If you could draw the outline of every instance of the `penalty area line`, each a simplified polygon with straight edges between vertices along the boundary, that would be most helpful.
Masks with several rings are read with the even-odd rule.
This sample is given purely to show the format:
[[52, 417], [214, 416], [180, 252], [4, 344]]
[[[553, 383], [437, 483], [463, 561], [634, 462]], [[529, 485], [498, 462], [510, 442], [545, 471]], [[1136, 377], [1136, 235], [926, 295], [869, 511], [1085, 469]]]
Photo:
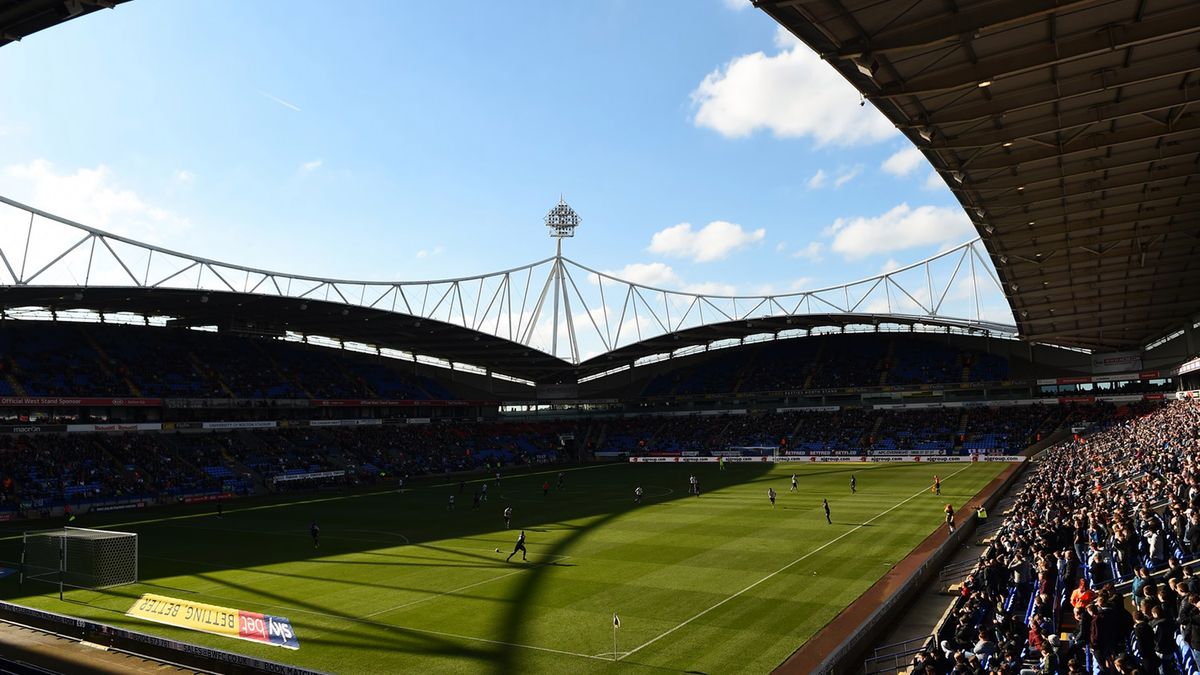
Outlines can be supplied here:
[[386, 614], [426, 602], [432, 601], [444, 596], [456, 594], [466, 590], [487, 584], [530, 570], [545, 566], [570, 557], [565, 555], [556, 555], [552, 554], [544, 557], [551, 557], [556, 559], [518, 568], [497, 576], [482, 580], [453, 589], [431, 594], [425, 597], [364, 615], [362, 619], [368, 619], [381, 615]]
[[[793, 561], [707, 608], [615, 659], [620, 660], [635, 653], [669, 635], [718, 608], [787, 570], [806, 559], [843, 539], [898, 508], [918, 497], [927, 493], [927, 488], [922, 490], [903, 500], [868, 520], [801, 556]], [[949, 479], [965, 470], [972, 465], [967, 465], [946, 477]]]

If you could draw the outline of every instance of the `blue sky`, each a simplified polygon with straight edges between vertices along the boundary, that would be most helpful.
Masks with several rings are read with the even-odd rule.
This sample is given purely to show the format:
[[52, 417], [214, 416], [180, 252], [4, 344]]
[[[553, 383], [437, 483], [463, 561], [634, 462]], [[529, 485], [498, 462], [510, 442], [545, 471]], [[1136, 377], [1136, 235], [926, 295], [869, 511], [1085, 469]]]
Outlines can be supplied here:
[[762, 13], [736, 0], [554, 0], [511, 3], [234, 1], [180, 2], [138, 0], [25, 38], [0, 51], [0, 194], [112, 231], [200, 255], [282, 271], [355, 278], [410, 280], [475, 274], [524, 264], [553, 253], [541, 219], [562, 193], [584, 221], [565, 254], [589, 266], [665, 288], [751, 293], [813, 288], [869, 276], [974, 237], [969, 221], [922, 156], [843, 80]]

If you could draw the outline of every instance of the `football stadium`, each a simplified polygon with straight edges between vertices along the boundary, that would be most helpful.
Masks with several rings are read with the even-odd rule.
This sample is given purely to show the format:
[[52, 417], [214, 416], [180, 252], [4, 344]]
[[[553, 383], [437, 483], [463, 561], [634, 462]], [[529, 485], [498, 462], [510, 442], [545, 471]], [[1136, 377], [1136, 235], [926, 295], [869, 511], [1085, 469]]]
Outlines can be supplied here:
[[[521, 251], [469, 260], [512, 262], [469, 270], [449, 251], [489, 245], [482, 234], [443, 232], [445, 248], [385, 237], [366, 249], [396, 246], [426, 274], [389, 278], [363, 260], [337, 260], [337, 242], [308, 237], [301, 223], [273, 234], [280, 246], [213, 247], [128, 191], [104, 193], [121, 207], [89, 218], [66, 179], [18, 199], [8, 188], [53, 170], [41, 162], [0, 171], [0, 673], [818, 673], [1200, 675], [1200, 286], [1195, 280], [1200, 232], [1200, 4], [1186, 0], [713, 0], [714, 25], [774, 31], [778, 52], [754, 51], [715, 70], [692, 92], [694, 132], [726, 135], [712, 156], [764, 163], [758, 200], [781, 200], [766, 161], [779, 153], [859, 152], [822, 134], [867, 133], [838, 119], [868, 114], [892, 156], [805, 174], [791, 190], [825, 201], [870, 199], [864, 172], [931, 178], [903, 184], [899, 219], [837, 219], [805, 249], [722, 220], [695, 232], [687, 222], [646, 237], [603, 231], [606, 192], [588, 193], [586, 209], [556, 184], [533, 184], [539, 210], [519, 215]], [[57, 73], [72, 41], [139, 22], [176, 36], [204, 32], [177, 5], [141, 0], [0, 0], [0, 72]], [[775, 287], [685, 283], [682, 262], [618, 266], [603, 247], [725, 263], [747, 275], [767, 269], [771, 246], [793, 266], [841, 254], [839, 279], [813, 276]], [[295, 168], [271, 209], [326, 199], [314, 178], [337, 162], [332, 152]], [[217, 201], [228, 183], [256, 179], [244, 166], [216, 185], [181, 169], [164, 193]], [[254, 103], [297, 118], [320, 106], [257, 90]], [[912, 246], [930, 212], [962, 224], [965, 241], [934, 234]], [[752, 67], [777, 79], [768, 100], [731, 89]], [[153, 88], [154, 63], [129, 61], [121, 87]], [[573, 156], [627, 152], [616, 144], [563, 136]], [[276, 33], [319, 42], [323, 30], [280, 16]], [[417, 171], [432, 185], [475, 181], [479, 174], [438, 169]], [[78, 125], [122, 93], [96, 84]], [[189, 49], [172, 38], [130, 34], [154, 54]], [[610, 15], [570, 27], [584, 52]], [[701, 1], [654, 6], [685, 27]], [[230, 126], [228, 143], [253, 155], [258, 133]], [[613, 81], [589, 70], [576, 75], [602, 101]], [[656, 201], [671, 201], [675, 180], [645, 175]], [[168, 143], [151, 112], [130, 132]], [[725, 133], [717, 113], [769, 121]], [[0, 112], [0, 143], [17, 142], [23, 132]], [[486, 220], [489, 212], [461, 202], [450, 219]], [[640, 62], [644, 94], [669, 77]], [[121, 217], [149, 214], [157, 228], [127, 229]], [[714, 253], [708, 246], [721, 231], [744, 239]], [[843, 238], [866, 227], [875, 234], [847, 252]], [[296, 11], [366, 12], [315, 1]], [[827, 90], [840, 92], [835, 115], [818, 111]], [[448, 154], [505, 153], [463, 142]], [[938, 189], [949, 205], [910, 208]], [[793, 131], [815, 145], [774, 148]], [[287, 255], [293, 240], [329, 256]], [[470, 86], [441, 82], [474, 107]], [[47, 99], [71, 88], [46, 75]], [[538, 78], [514, 68], [499, 79]]]

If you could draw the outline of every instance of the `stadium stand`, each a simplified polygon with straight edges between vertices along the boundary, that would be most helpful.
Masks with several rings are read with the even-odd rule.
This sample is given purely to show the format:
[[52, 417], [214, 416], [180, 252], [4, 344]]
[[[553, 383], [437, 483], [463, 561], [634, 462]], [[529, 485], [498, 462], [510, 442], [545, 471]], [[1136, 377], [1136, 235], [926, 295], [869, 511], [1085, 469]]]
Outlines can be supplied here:
[[885, 335], [868, 335], [829, 336], [785, 341], [730, 350], [710, 358], [702, 368], [683, 366], [660, 374], [651, 379], [642, 392], [644, 396], [682, 396], [702, 394], [764, 392], [797, 389], [994, 382], [1009, 379], [1009, 364], [1005, 357], [969, 349], [957, 349], [932, 341], [917, 342]]
[[1200, 459], [1200, 404], [1191, 399], [1162, 405], [1139, 405], [1116, 409], [1090, 436], [1078, 436], [1051, 449], [1031, 474], [1024, 489], [967, 581], [946, 622], [913, 663], [914, 672], [1157, 673], [1198, 673], [1196, 651], [1200, 646], [1200, 583], [1192, 569], [1200, 549]]
[[[0, 479], [3, 483], [4, 508], [29, 515], [68, 503], [81, 506], [125, 499], [165, 501], [206, 494], [242, 495], [286, 485], [295, 488], [312, 487], [312, 483], [275, 479], [336, 472], [335, 483], [367, 483], [389, 478], [478, 470], [485, 466], [518, 466], [562, 460], [561, 437], [595, 438], [589, 444], [594, 451], [636, 454], [707, 454], [721, 450], [756, 453], [792, 452], [816, 454], [1010, 452], [1024, 448], [1034, 429], [1051, 429], [1079, 412], [1072, 407], [1056, 406], [1009, 407], [1000, 412], [978, 407], [897, 412], [856, 408], [824, 411], [761, 411], [754, 414], [643, 416], [536, 422], [479, 422], [446, 420], [423, 424], [384, 424], [287, 428], [237, 429], [226, 431], [16, 434], [0, 435]], [[974, 439], [968, 444], [955, 443], [956, 436]], [[985, 448], [986, 439], [1002, 439]]]
[[462, 398], [442, 384], [423, 376], [400, 372], [401, 364], [360, 354], [336, 351], [290, 342], [198, 331], [48, 322], [4, 322], [0, 334], [0, 394], [34, 396], [141, 396], [171, 398], [347, 398], [423, 400], [451, 400]]

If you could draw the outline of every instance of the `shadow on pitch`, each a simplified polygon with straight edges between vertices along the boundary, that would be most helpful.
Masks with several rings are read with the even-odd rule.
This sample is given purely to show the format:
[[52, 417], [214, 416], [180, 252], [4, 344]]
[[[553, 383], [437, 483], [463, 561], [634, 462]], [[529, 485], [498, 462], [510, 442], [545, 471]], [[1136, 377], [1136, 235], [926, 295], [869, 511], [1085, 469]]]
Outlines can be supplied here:
[[[572, 545], [631, 511], [691, 498], [686, 489], [688, 475], [695, 472], [707, 492], [757, 480], [773, 467], [764, 463], [720, 472], [715, 465], [681, 465], [601, 466], [572, 474], [572, 489], [542, 497], [541, 476], [505, 478], [505, 493], [532, 499], [509, 503], [497, 499], [474, 510], [466, 507], [457, 484], [341, 495], [298, 493], [226, 503], [220, 519], [211, 505], [178, 505], [129, 513], [87, 514], [74, 525], [137, 531], [143, 555], [140, 572], [144, 587], [246, 609], [294, 611], [322, 616], [343, 624], [319, 629], [315, 642], [421, 654], [444, 654], [476, 660], [499, 673], [518, 670], [522, 656], [534, 653], [521, 646], [524, 626], [535, 620], [536, 600], [547, 570], [588, 565], [584, 562], [564, 559]], [[499, 608], [494, 632], [473, 641], [404, 628], [360, 615], [393, 605], [402, 622], [408, 604], [417, 609], [442, 597], [486, 602]], [[449, 591], [428, 587], [438, 582], [406, 583], [403, 570], [456, 568], [496, 569], [496, 579], [519, 570], [505, 598], [490, 598], [474, 589], [454, 590], [476, 579], [441, 582]], [[287, 580], [332, 582], [339, 588], [376, 589], [375, 607], [354, 613], [286, 592]], [[132, 602], [134, 597], [106, 591], [107, 603], [95, 597], [78, 600], [137, 629], [157, 630], [150, 625], [124, 618], [122, 609], [112, 607], [114, 597]], [[521, 526], [528, 532], [531, 558], [553, 560], [522, 567], [504, 561]], [[636, 486], [668, 488], [670, 495], [648, 495], [640, 507], [632, 502]], [[0, 557], [18, 559], [20, 541], [16, 536], [0, 543]], [[15, 600], [41, 592], [13, 585], [4, 587], [2, 596]], [[321, 526], [321, 548], [314, 548], [307, 530], [314, 519]], [[507, 505], [515, 510], [512, 530], [502, 529], [501, 513]], [[0, 534], [17, 535], [28, 525], [0, 523]], [[478, 543], [478, 550], [442, 545], [448, 539]], [[181, 587], [175, 577], [203, 582], [198, 591]], [[327, 565], [330, 573], [303, 573], [309, 565]], [[445, 509], [448, 494], [457, 495], [461, 508]], [[377, 530], [379, 538], [354, 534]], [[396, 644], [398, 633], [414, 638]], [[237, 643], [222, 646], [237, 650]], [[389, 609], [381, 617], [394, 617]]]

